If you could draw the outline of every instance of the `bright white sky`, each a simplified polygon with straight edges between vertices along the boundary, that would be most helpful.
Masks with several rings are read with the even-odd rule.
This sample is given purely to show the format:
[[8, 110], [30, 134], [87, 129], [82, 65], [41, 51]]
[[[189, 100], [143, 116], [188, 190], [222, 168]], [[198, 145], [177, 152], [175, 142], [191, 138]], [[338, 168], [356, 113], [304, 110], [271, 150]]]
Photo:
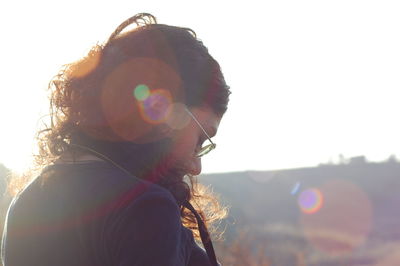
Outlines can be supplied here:
[[222, 122], [216, 139], [217, 149], [203, 158], [203, 173], [216, 172], [277, 169], [310, 166], [337, 160], [339, 154], [350, 157], [364, 154], [371, 161], [384, 160], [392, 154], [400, 155], [399, 97], [400, 81], [400, 1], [337, 0], [215, 1], [63, 1], [26, 1], [3, 2], [0, 9], [1, 55], [0, 124], [0, 162], [13, 169], [21, 171], [28, 165], [34, 146], [34, 135], [40, 116], [47, 113], [47, 101], [45, 89], [52, 76], [56, 74], [61, 65], [79, 59], [96, 42], [105, 40], [121, 21], [139, 12], [152, 12], [161, 23], [193, 28], [212, 53], [220, 63], [233, 93], [228, 112]]

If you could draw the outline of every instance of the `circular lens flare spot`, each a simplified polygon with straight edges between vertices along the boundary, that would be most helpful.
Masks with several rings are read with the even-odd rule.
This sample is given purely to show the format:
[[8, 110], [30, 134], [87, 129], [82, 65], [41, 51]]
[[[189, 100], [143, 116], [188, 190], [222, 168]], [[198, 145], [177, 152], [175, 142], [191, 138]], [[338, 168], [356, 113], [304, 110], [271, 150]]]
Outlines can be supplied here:
[[300, 218], [300, 222], [303, 228], [304, 235], [309, 243], [315, 248], [323, 253], [335, 256], [344, 256], [352, 253], [356, 248], [361, 246], [366, 241], [372, 225], [372, 206], [367, 194], [357, 185], [346, 180], [340, 179], [333, 179], [319, 186], [319, 190], [323, 196], [323, 207], [317, 212], [312, 215], [303, 212]]
[[[135, 57], [120, 64], [114, 68], [114, 70], [104, 77], [104, 81], [101, 87], [101, 114], [92, 113], [87, 121], [82, 122], [82, 127], [89, 135], [99, 139], [114, 141], [128, 141], [142, 144], [157, 141], [165, 137], [157, 126], [168, 114], [168, 108], [161, 108], [157, 111], [156, 97], [149, 97], [153, 94], [159, 96], [161, 105], [174, 102], [183, 101], [185, 93], [183, 89], [183, 84], [180, 75], [170, 66], [161, 60], [144, 57]], [[161, 92], [159, 89], [165, 89]]]
[[185, 109], [187, 108], [186, 105], [178, 102], [177, 103], [173, 103], [170, 107], [170, 115], [167, 117], [166, 122], [169, 126], [171, 129], [178, 130], [182, 129], [186, 126], [188, 125], [191, 120], [191, 118]]
[[318, 212], [321, 208], [323, 204], [323, 196], [320, 190], [316, 188], [311, 188], [306, 190], [302, 191], [298, 198], [298, 203], [302, 211], [307, 214], [312, 214]]
[[138, 84], [140, 85], [137, 85], [133, 92], [134, 97], [138, 100], [140, 101], [144, 101], [145, 100], [149, 97], [150, 93], [150, 91], [149, 87], [143, 84]]
[[151, 91], [149, 96], [145, 100], [141, 102], [141, 106], [140, 106], [142, 117], [145, 121], [149, 123], [154, 124], [160, 123], [165, 121], [169, 115], [171, 111], [171, 96], [168, 90], [158, 89], [157, 90]]

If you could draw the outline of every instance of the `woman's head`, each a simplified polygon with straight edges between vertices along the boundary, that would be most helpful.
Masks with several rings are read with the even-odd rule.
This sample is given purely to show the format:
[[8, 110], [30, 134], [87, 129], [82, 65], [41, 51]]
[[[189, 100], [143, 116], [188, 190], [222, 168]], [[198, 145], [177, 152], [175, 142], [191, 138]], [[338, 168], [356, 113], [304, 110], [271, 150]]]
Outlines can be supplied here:
[[[94, 46], [86, 57], [74, 63], [66, 65], [52, 81], [49, 86], [51, 93], [51, 126], [39, 132], [39, 140], [40, 154], [38, 158], [39, 165], [45, 165], [67, 154], [78, 154], [83, 151], [75, 148], [78, 146], [87, 147], [107, 156], [138, 177], [156, 182], [171, 190], [178, 201], [203, 196], [183, 182], [183, 175], [198, 175], [201, 170], [200, 158], [194, 156], [204, 141], [216, 134], [221, 119], [227, 108], [230, 91], [226, 84], [219, 65], [191, 29], [158, 24], [153, 16], [148, 14], [139, 14], [123, 22], [104, 44]], [[135, 29], [122, 32], [131, 23], [138, 24]]]
[[[96, 45], [84, 59], [66, 66], [52, 82], [52, 114], [61, 135], [50, 148], [50, 152], [56, 155], [64, 150], [63, 146], [65, 141], [68, 143], [71, 136], [83, 134], [96, 139], [115, 142], [126, 141], [134, 143], [148, 143], [164, 137], [160, 133], [165, 132], [168, 127], [173, 130], [181, 129], [185, 114], [184, 109], [200, 108], [208, 109], [221, 118], [226, 111], [230, 92], [226, 84], [218, 63], [213, 59], [203, 44], [190, 29], [158, 24], [153, 16], [146, 14], [139, 14], [127, 20], [119, 26], [104, 45]], [[121, 31], [131, 23], [136, 23], [138, 27], [125, 33]]]
[[68, 66], [60, 79], [55, 81], [56, 90], [52, 100], [56, 108], [62, 111], [71, 126], [94, 137], [114, 141], [130, 141], [136, 143], [143, 143], [152, 141], [158, 137], [159, 126], [165, 123], [174, 129], [181, 126], [172, 114], [182, 113], [182, 108], [208, 107], [217, 115], [222, 117], [227, 108], [229, 89], [225, 82], [218, 63], [213, 59], [202, 42], [197, 39], [192, 31], [188, 29], [159, 24], [147, 24], [140, 26], [133, 30], [121, 33], [124, 27], [129, 23], [147, 18], [148, 23], [155, 23], [155, 19], [149, 15], [139, 15], [121, 25], [104, 45], [94, 47], [86, 58]]
[[[42, 143], [42, 154], [55, 158], [69, 149], [68, 144], [76, 142], [95, 142], [113, 145], [117, 143], [147, 145], [159, 147], [164, 153], [179, 145], [179, 140], [187, 140], [191, 137], [204, 140], [204, 136], [184, 135], [180, 134], [193, 126], [193, 121], [185, 110], [191, 110], [199, 116], [202, 123], [216, 127], [226, 110], [230, 92], [217, 61], [209, 54], [207, 49], [191, 29], [158, 24], [153, 16], [148, 14], [139, 14], [127, 20], [118, 27], [105, 44], [94, 46], [86, 57], [74, 63], [67, 65], [51, 83], [52, 127], [46, 130]], [[122, 32], [131, 22], [138, 25], [135, 29]], [[143, 163], [149, 167], [155, 164]]]

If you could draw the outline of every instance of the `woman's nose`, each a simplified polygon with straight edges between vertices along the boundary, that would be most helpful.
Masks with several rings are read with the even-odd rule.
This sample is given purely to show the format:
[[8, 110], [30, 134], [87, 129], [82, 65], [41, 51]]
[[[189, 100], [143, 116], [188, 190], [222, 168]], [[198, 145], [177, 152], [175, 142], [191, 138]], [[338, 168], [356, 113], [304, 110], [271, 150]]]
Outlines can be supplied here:
[[199, 175], [201, 173], [202, 167], [201, 162], [201, 158], [197, 157], [193, 157], [195, 158], [191, 159], [188, 165], [188, 173], [192, 175]]

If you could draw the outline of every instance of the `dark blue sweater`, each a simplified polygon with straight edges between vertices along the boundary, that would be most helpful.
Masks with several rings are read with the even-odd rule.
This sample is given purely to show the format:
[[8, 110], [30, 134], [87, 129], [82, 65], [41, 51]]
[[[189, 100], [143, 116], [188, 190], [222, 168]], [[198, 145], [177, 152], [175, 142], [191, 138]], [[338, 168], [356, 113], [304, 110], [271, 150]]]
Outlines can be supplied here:
[[38, 265], [45, 266], [151, 266], [209, 265], [207, 255], [194, 241], [192, 232], [183, 226], [180, 219], [180, 210], [172, 194], [160, 186], [136, 179], [111, 165], [104, 162], [94, 162], [90, 163], [72, 164], [50, 166], [38, 177], [12, 202], [7, 217], [2, 246], [3, 259], [6, 266]]

